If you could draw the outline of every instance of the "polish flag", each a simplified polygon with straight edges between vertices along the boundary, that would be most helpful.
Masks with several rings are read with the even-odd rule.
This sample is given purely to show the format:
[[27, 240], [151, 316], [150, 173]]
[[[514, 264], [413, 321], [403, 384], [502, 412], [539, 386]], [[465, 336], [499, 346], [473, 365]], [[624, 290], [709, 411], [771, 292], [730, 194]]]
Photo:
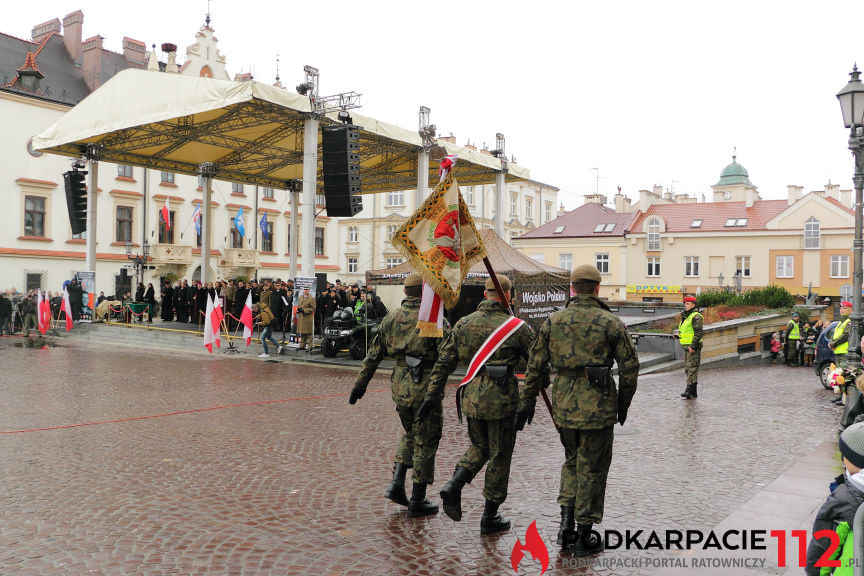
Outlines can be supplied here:
[[45, 323], [44, 306], [45, 300], [43, 300], [42, 292], [43, 291], [39, 290], [37, 300], [37, 327], [40, 334], [45, 335], [48, 328]]
[[247, 348], [250, 344], [253, 330], [252, 295], [251, 289], [247, 294], [247, 298], [239, 321], [244, 325], [244, 336]]
[[211, 317], [211, 323], [213, 335], [217, 348], [221, 348], [221, 340], [220, 335], [221, 329], [221, 325], [224, 319], [223, 302], [217, 293], [214, 303], [213, 313]]
[[71, 331], [73, 325], [72, 314], [71, 309], [72, 311], [68, 290], [64, 285], [63, 298], [61, 302], [61, 311], [65, 312], [66, 332]]
[[212, 354], [213, 350], [212, 344], [216, 339], [214, 335], [212, 320], [214, 313], [214, 309], [213, 300], [208, 292], [204, 326], [204, 345]]
[[444, 305], [443, 301], [430, 285], [424, 282], [423, 287], [420, 309], [418, 319], [418, 326], [421, 336], [438, 337], [443, 336]]
[[166, 226], [166, 230], [170, 230], [171, 225], [170, 222], [170, 213], [168, 201], [168, 196], [166, 195], [164, 204], [161, 210], [162, 217], [164, 222]]

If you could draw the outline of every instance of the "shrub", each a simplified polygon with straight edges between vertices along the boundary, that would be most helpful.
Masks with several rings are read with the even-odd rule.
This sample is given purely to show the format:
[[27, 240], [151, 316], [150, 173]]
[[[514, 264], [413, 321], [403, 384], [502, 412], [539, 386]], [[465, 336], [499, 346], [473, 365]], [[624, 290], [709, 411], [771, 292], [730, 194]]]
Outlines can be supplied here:
[[697, 307], [707, 307], [723, 305], [731, 305], [762, 306], [774, 309], [791, 307], [794, 303], [794, 297], [784, 287], [773, 285], [762, 288], [757, 288], [744, 291], [739, 295], [731, 291], [721, 290], [712, 290], [701, 293], [697, 298]]

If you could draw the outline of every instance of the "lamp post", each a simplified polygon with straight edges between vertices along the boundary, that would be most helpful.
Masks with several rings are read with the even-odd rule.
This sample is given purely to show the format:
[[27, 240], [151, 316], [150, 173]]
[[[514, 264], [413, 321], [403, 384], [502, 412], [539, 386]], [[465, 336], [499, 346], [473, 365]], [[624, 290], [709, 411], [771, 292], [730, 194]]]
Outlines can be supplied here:
[[850, 318], [849, 345], [847, 360], [848, 365], [858, 367], [861, 361], [860, 339], [862, 332], [862, 251], [864, 251], [864, 237], [862, 237], [862, 206], [864, 191], [864, 84], [859, 80], [860, 74], [855, 64], [851, 73], [849, 83], [836, 95], [840, 103], [845, 127], [850, 129], [849, 146], [855, 160], [855, 169], [853, 179], [855, 190], [855, 226], [853, 262], [853, 311]]
[[143, 281], [143, 270], [150, 258], [150, 246], [146, 239], [142, 246], [142, 251], [139, 253], [133, 253], [131, 241], [126, 243], [126, 252], [127, 260], [131, 261], [135, 267], [135, 274], [136, 282], [139, 283]]

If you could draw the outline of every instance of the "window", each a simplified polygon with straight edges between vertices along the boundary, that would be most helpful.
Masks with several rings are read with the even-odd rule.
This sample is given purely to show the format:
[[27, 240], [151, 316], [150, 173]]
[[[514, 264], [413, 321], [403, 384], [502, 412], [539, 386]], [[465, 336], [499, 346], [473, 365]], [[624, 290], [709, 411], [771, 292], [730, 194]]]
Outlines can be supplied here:
[[831, 278], [849, 278], [849, 255], [831, 255]]
[[565, 254], [559, 254], [559, 268], [567, 270], [572, 270], [572, 260], [573, 262], [572, 254], [567, 253]]
[[[241, 236], [239, 231], [237, 227], [237, 218], [233, 216], [229, 218], [230, 238], [230, 248], [243, 248], [243, 236]], [[245, 222], [244, 227], [245, 229]]]
[[805, 248], [812, 249], [818, 249], [820, 246], [820, 223], [816, 218], [811, 216], [805, 223], [804, 233], [805, 241]]
[[388, 193], [387, 200], [387, 206], [404, 206], [404, 191], [392, 191]]
[[[325, 206], [326, 208], [326, 196], [323, 194], [316, 194], [315, 197], [315, 202], [316, 206]], [[272, 188], [271, 190], [271, 195], [272, 193]]]
[[656, 218], [652, 218], [648, 224], [648, 235], [647, 250], [652, 251], [660, 251], [660, 221]]
[[404, 258], [400, 257], [386, 257], [386, 269], [394, 268], [404, 262]]
[[[272, 200], [275, 198], [274, 189], [271, 187], [263, 187], [262, 190], [262, 198], [265, 199]], [[241, 193], [242, 191], [242, 184], [241, 186]]]
[[322, 227], [315, 227], [315, 256], [325, 256], [325, 249], [325, 229]]
[[598, 270], [602, 274], [609, 274], [609, 253], [599, 253], [595, 255], [595, 264]]
[[25, 279], [26, 291], [37, 290], [41, 289], [42, 287], [43, 274], [39, 273], [27, 273]]
[[527, 220], [533, 220], [533, 198], [527, 197], [525, 199], [525, 214], [524, 218]]
[[780, 256], [776, 256], [776, 278], [790, 278], [794, 277], [794, 260], [792, 255], [784, 255]]
[[746, 218], [728, 218], [724, 226], [729, 227], [743, 227], [747, 225], [748, 219]]
[[660, 277], [660, 257], [648, 257], [647, 260], [647, 276], [652, 277]]
[[133, 208], [128, 206], [116, 206], [116, 242], [132, 242], [132, 224]]
[[[158, 240], [160, 244], [174, 244], [175, 218], [175, 211], [169, 211], [170, 229], [166, 229], [166, 225], [161, 216], [161, 212], [160, 210], [158, 236]], [[118, 216], [118, 227], [119, 225], [119, 214]]]
[[684, 276], [694, 277], [699, 276], [699, 256], [686, 256], [684, 266]]
[[45, 198], [37, 196], [25, 196], [25, 215], [24, 236], [45, 237]]
[[387, 225], [386, 230], [386, 241], [391, 242], [395, 235], [399, 227], [399, 225], [390, 224], [392, 225]]
[[751, 256], [736, 256], [736, 274], [742, 277], [749, 278], [751, 275]]
[[699, 228], [701, 227], [703, 223], [703, 219], [695, 219], [691, 222], [690, 227], [693, 228]]
[[358, 228], [355, 226], [350, 226], [348, 230], [348, 237], [349, 237], [348, 241], [351, 242], [357, 242], [358, 240]]
[[133, 178], [133, 167], [129, 165], [123, 165], [121, 164], [117, 166], [118, 168], [118, 177]]
[[473, 206], [475, 204], [474, 197], [474, 186], [468, 186], [463, 189], [464, 193], [464, 200], [469, 206]]
[[564, 225], [559, 225], [554, 229], [553, 234], [559, 234], [561, 233], [565, 230], [566, 226]]
[[164, 183], [175, 184], [175, 174], [172, 172], [161, 171], [161, 182]]
[[599, 233], [604, 231], [605, 225], [604, 223], [600, 223], [595, 226], [594, 233]]
[[840, 296], [841, 300], [851, 301], [853, 297], [852, 285], [848, 284], [845, 284], [840, 286]]
[[263, 252], [273, 252], [274, 242], [274, 228], [275, 222], [270, 222], [265, 219], [268, 235], [261, 234], [262, 241], [261, 248]]
[[544, 222], [548, 222], [552, 220], [552, 209], [553, 203], [547, 200], [544, 204]]
[[511, 194], [510, 203], [510, 217], [513, 218], [517, 216], [518, 212], [518, 194]]
[[356, 273], [358, 268], [358, 261], [357, 257], [352, 257], [348, 256], [347, 259], [347, 269], [348, 273]]

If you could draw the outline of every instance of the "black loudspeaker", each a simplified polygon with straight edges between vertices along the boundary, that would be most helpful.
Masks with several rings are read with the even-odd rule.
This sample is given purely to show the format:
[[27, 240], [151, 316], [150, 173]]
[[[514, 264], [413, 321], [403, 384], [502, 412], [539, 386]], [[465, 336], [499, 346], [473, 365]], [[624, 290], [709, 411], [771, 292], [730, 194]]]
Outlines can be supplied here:
[[352, 217], [361, 211], [363, 207], [361, 193], [359, 128], [354, 125], [342, 125], [323, 129], [322, 134], [322, 158], [324, 191], [327, 215], [333, 217]]
[[72, 233], [76, 235], [80, 234], [86, 231], [87, 225], [87, 191], [85, 181], [85, 176], [89, 173], [86, 171], [73, 170], [63, 173], [67, 205]]
[[327, 280], [327, 273], [315, 273], [317, 284], [316, 288], [317, 290], [316, 294], [320, 295], [326, 290]]

